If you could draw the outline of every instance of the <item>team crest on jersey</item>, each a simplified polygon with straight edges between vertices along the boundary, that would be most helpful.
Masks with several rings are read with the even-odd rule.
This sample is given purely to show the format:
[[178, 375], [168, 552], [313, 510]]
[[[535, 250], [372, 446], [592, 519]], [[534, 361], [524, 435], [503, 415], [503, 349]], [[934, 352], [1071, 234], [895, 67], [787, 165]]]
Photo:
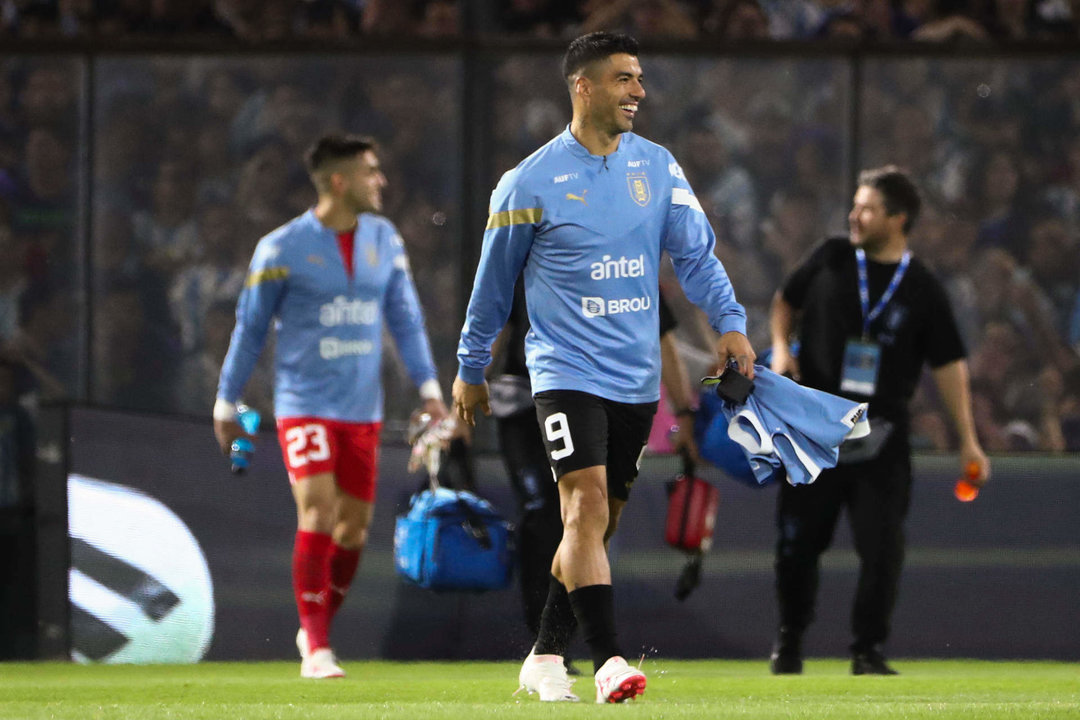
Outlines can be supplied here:
[[648, 180], [647, 174], [643, 172], [637, 173], [627, 173], [627, 181], [631, 197], [637, 205], [644, 207], [647, 206], [651, 198], [651, 192]]
[[367, 245], [366, 248], [366, 260], [369, 266], [376, 267], [378, 263], [378, 255], [376, 250], [373, 245]]

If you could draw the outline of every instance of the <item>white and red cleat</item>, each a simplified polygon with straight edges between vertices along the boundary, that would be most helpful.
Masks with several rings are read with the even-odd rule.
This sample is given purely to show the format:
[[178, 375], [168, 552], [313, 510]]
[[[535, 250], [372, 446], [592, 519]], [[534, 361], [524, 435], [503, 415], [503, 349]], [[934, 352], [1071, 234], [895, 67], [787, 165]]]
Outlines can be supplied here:
[[529, 694], [538, 693], [540, 702], [578, 702], [580, 698], [571, 691], [572, 680], [568, 677], [563, 657], [556, 655], [536, 655], [533, 649], [524, 661], [519, 674], [519, 687], [515, 694], [523, 689]]
[[622, 656], [613, 656], [597, 671], [594, 678], [597, 692], [596, 703], [620, 703], [643, 694], [646, 686], [646, 677], [640, 669], [629, 666]]
[[316, 679], [340, 678], [345, 676], [344, 670], [338, 665], [336, 657], [330, 648], [323, 647], [310, 652], [301, 662], [301, 678]]

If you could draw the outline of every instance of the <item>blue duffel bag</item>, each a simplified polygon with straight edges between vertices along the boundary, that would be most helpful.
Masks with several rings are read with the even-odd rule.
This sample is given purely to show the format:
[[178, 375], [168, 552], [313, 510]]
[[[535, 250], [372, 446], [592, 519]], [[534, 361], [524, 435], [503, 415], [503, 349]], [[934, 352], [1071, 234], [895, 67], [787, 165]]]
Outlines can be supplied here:
[[409, 512], [396, 518], [394, 541], [394, 561], [397, 572], [415, 585], [439, 591], [481, 591], [507, 588], [511, 582], [513, 562], [512, 526], [500, 516], [490, 503], [468, 491], [436, 487], [412, 495]]

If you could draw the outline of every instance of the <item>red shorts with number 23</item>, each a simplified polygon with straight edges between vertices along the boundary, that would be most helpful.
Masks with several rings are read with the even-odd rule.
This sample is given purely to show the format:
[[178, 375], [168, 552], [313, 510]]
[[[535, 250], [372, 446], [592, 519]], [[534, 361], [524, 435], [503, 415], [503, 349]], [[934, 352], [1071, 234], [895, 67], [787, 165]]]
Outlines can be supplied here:
[[366, 423], [347, 422], [313, 417], [288, 417], [277, 420], [278, 437], [291, 484], [311, 476], [326, 473], [334, 473], [337, 485], [346, 493], [366, 502], [374, 502], [377, 470], [378, 443], [382, 422]]

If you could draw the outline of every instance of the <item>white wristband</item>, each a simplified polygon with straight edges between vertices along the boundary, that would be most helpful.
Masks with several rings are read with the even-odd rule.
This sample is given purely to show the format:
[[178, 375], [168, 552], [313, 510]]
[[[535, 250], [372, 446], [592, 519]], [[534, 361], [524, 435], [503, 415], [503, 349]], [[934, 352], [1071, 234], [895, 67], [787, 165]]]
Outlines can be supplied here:
[[220, 397], [216, 399], [213, 411], [213, 419], [219, 421], [236, 421], [236, 404], [227, 401]]
[[436, 400], [443, 401], [443, 396], [442, 391], [438, 381], [433, 378], [423, 382], [418, 389], [420, 398], [424, 400]]

